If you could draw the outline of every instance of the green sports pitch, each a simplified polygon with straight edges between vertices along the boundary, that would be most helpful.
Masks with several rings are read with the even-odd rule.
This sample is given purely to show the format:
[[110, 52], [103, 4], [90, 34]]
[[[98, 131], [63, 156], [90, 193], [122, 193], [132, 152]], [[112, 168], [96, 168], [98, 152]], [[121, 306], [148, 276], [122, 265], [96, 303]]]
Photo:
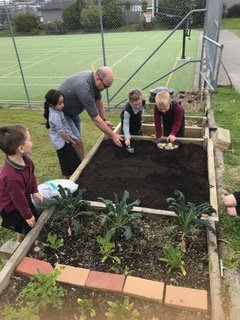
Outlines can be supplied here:
[[[45, 93], [52, 88], [57, 88], [62, 81], [73, 73], [82, 70], [94, 70], [103, 64], [102, 42], [101, 34], [76, 34], [72, 35], [44, 36], [15, 37], [15, 41], [27, 88], [30, 103], [42, 103]], [[171, 32], [169, 31], [157, 31], [110, 33], [104, 33], [106, 64], [113, 69], [115, 80], [109, 91], [110, 104], [114, 105], [126, 98], [129, 90], [136, 88], [141, 89], [183, 63], [181, 59], [182, 55], [182, 30], [177, 30], [149, 60], [149, 57]], [[10, 38], [0, 38], [0, 102], [27, 103], [27, 98], [25, 92], [17, 57], [14, 48], [14, 41]], [[198, 65], [194, 63], [189, 63], [175, 72], [168, 75], [145, 90], [144, 93], [147, 99], [150, 89], [161, 86], [167, 86], [172, 88], [176, 91], [193, 89], [194, 85], [195, 71]], [[186, 38], [186, 50], [185, 55], [192, 60], [196, 59], [199, 51], [200, 30], [192, 30], [191, 39]], [[123, 84], [129, 79], [145, 60], [148, 60], [138, 72], [113, 99], [111, 99]], [[107, 100], [104, 92], [103, 98]]]

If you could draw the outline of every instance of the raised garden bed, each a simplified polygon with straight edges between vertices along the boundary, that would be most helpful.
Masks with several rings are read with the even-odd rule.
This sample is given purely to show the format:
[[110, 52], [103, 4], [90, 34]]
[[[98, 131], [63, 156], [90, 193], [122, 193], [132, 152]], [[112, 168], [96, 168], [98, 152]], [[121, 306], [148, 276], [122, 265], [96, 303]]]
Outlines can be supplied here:
[[98, 197], [113, 199], [113, 191], [121, 198], [125, 189], [129, 192], [131, 200], [139, 199], [141, 207], [160, 209], [168, 209], [166, 198], [172, 196], [175, 189], [181, 190], [190, 202], [198, 204], [209, 201], [209, 189], [207, 159], [207, 152], [200, 146], [192, 143], [188, 144], [182, 144], [180, 148], [176, 151], [162, 152], [157, 148], [155, 142], [139, 140], [131, 142], [135, 150], [134, 154], [130, 154], [124, 149], [117, 148], [110, 140], [104, 140], [100, 145], [89, 164], [84, 168], [76, 182], [79, 184], [80, 188], [85, 188], [86, 192], [84, 197], [88, 200], [96, 201]]
[[[181, 275], [174, 269], [170, 271], [166, 264], [158, 259], [164, 256], [163, 245], [168, 242], [177, 247], [180, 241], [181, 234], [174, 231], [175, 218], [144, 216], [143, 218], [132, 223], [133, 237], [127, 241], [122, 234], [117, 232], [114, 236], [115, 248], [114, 254], [121, 260], [119, 264], [113, 258], [102, 262], [96, 237], [107, 232], [106, 226], [101, 226], [98, 218], [88, 217], [80, 217], [80, 235], [69, 234], [69, 229], [66, 223], [59, 223], [51, 226], [49, 222], [44, 227], [37, 241], [29, 252], [30, 256], [49, 261], [53, 264], [57, 263], [122, 274], [132, 274], [137, 277], [159, 281], [169, 284], [209, 290], [207, 241], [205, 231], [198, 234], [196, 238], [186, 239], [187, 252], [182, 259], [185, 263], [186, 276]], [[77, 181], [81, 188], [87, 188], [84, 199], [96, 201], [99, 196], [112, 200], [114, 191], [121, 200], [124, 190], [128, 190], [130, 194], [130, 201], [140, 199], [142, 207], [158, 209], [169, 209], [165, 198], [173, 196], [174, 190], [179, 188], [186, 196], [188, 201], [198, 204], [209, 200], [209, 179], [207, 154], [202, 145], [188, 144], [181, 146], [177, 153], [171, 153], [167, 154], [160, 152], [152, 141], [132, 141], [135, 152], [132, 156], [125, 149], [119, 149], [113, 145], [111, 141], [107, 140], [102, 142], [92, 160], [83, 170]], [[153, 315], [167, 320], [176, 319], [184, 320], [201, 319], [209, 319], [210, 315], [206, 313], [169, 310], [166, 306], [150, 303], [153, 312], [149, 310], [150, 320]], [[63, 239], [64, 245], [55, 251], [42, 245], [47, 241], [47, 236], [49, 232], [57, 234], [58, 237]], [[103, 294], [87, 291], [87, 295], [101, 296], [100, 300], [96, 299], [98, 305], [103, 306]], [[146, 319], [146, 310], [143, 305], [149, 306], [138, 301], [138, 305], [143, 307], [140, 319]], [[58, 319], [66, 319], [63, 311]], [[71, 312], [67, 310], [69, 318]], [[79, 175], [78, 171], [75, 176]], [[76, 310], [72, 307], [72, 311]]]

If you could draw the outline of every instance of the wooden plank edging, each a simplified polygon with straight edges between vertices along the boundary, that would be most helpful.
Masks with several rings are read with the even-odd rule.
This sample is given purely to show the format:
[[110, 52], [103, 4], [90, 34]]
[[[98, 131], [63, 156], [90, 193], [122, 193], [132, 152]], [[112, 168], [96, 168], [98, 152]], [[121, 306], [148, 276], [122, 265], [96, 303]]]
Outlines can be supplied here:
[[[210, 289], [211, 311], [211, 319], [214, 320], [223, 320], [225, 319], [223, 310], [223, 306], [221, 294], [222, 290], [221, 289], [221, 280], [220, 275], [219, 260], [217, 240], [216, 236], [212, 232], [207, 229], [207, 241], [208, 245], [209, 265], [209, 275]], [[211, 226], [215, 229], [215, 222], [211, 221], [210, 222]]]
[[[173, 211], [167, 210], [154, 209], [152, 208], [140, 207], [134, 206], [132, 210], [130, 211], [146, 214], [150, 214], [158, 216], [177, 217], [177, 216]], [[101, 210], [106, 208], [106, 206], [104, 203], [96, 201], [88, 201], [91, 207], [98, 210]], [[214, 221], [218, 221], [218, 217], [214, 216], [210, 216], [208, 217], [204, 217], [201, 219], [205, 220]]]
[[97, 140], [93, 147], [91, 149], [81, 163], [75, 171], [71, 176], [69, 179], [70, 180], [75, 182], [78, 178], [81, 173], [87, 164], [89, 163], [93, 156], [96, 152], [98, 148], [104, 139], [106, 137], [103, 135], [101, 135]]
[[216, 183], [215, 166], [213, 145], [213, 141], [210, 139], [208, 139], [207, 149], [208, 159], [208, 173], [209, 187], [209, 191], [210, 203], [212, 206], [216, 211], [216, 215], [218, 216], [218, 207], [217, 192]]

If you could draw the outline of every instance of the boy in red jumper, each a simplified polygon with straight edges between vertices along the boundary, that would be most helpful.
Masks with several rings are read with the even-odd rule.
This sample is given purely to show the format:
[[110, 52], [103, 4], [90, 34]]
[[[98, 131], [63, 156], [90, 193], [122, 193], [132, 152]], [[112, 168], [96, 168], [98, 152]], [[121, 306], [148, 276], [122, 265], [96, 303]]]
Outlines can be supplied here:
[[22, 125], [4, 126], [0, 128], [0, 148], [6, 155], [6, 160], [0, 172], [0, 214], [2, 218], [2, 226], [17, 232], [17, 240], [21, 242], [24, 237], [35, 225], [38, 216], [35, 208], [31, 200], [31, 195], [36, 202], [43, 202], [43, 195], [38, 192], [36, 178], [34, 174], [34, 165], [30, 158], [26, 156], [31, 152], [32, 146], [30, 135], [27, 128]]
[[[154, 119], [156, 134], [156, 138], [160, 138], [162, 135], [167, 137], [168, 142], [173, 142], [176, 137], [184, 137], [185, 121], [184, 110], [181, 104], [175, 101], [171, 101], [170, 94], [166, 91], [162, 91], [156, 94], [155, 100], [156, 104], [154, 108]], [[162, 122], [163, 124], [163, 135], [162, 132]]]

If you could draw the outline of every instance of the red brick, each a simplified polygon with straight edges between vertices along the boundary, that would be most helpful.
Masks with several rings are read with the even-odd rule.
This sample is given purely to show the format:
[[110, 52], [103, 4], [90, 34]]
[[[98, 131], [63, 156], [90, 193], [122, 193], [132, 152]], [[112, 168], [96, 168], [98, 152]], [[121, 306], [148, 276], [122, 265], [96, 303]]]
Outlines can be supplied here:
[[164, 285], [164, 283], [150, 280], [142, 279], [137, 277], [127, 276], [123, 291], [124, 293], [148, 299], [151, 299], [156, 300], [162, 303], [163, 299]]
[[90, 272], [90, 270], [88, 269], [80, 268], [69, 266], [58, 264], [57, 265], [55, 269], [60, 270], [61, 274], [58, 276], [57, 281], [61, 282], [66, 283], [77, 286], [85, 286], [86, 281]]
[[124, 275], [120, 275], [95, 271], [91, 271], [86, 282], [86, 287], [94, 288], [97, 289], [113, 291], [118, 292], [122, 292], [125, 280], [125, 276]]
[[174, 307], [184, 308], [187, 309], [196, 310], [207, 311], [208, 307], [207, 298], [207, 291], [205, 290], [194, 289], [167, 285], [166, 288], [165, 304]]
[[16, 270], [16, 274], [22, 275], [25, 276], [31, 276], [37, 274], [38, 272], [42, 274], [47, 274], [52, 272], [53, 270], [53, 268], [50, 263], [36, 259], [29, 257], [24, 257], [20, 264], [17, 266]]

